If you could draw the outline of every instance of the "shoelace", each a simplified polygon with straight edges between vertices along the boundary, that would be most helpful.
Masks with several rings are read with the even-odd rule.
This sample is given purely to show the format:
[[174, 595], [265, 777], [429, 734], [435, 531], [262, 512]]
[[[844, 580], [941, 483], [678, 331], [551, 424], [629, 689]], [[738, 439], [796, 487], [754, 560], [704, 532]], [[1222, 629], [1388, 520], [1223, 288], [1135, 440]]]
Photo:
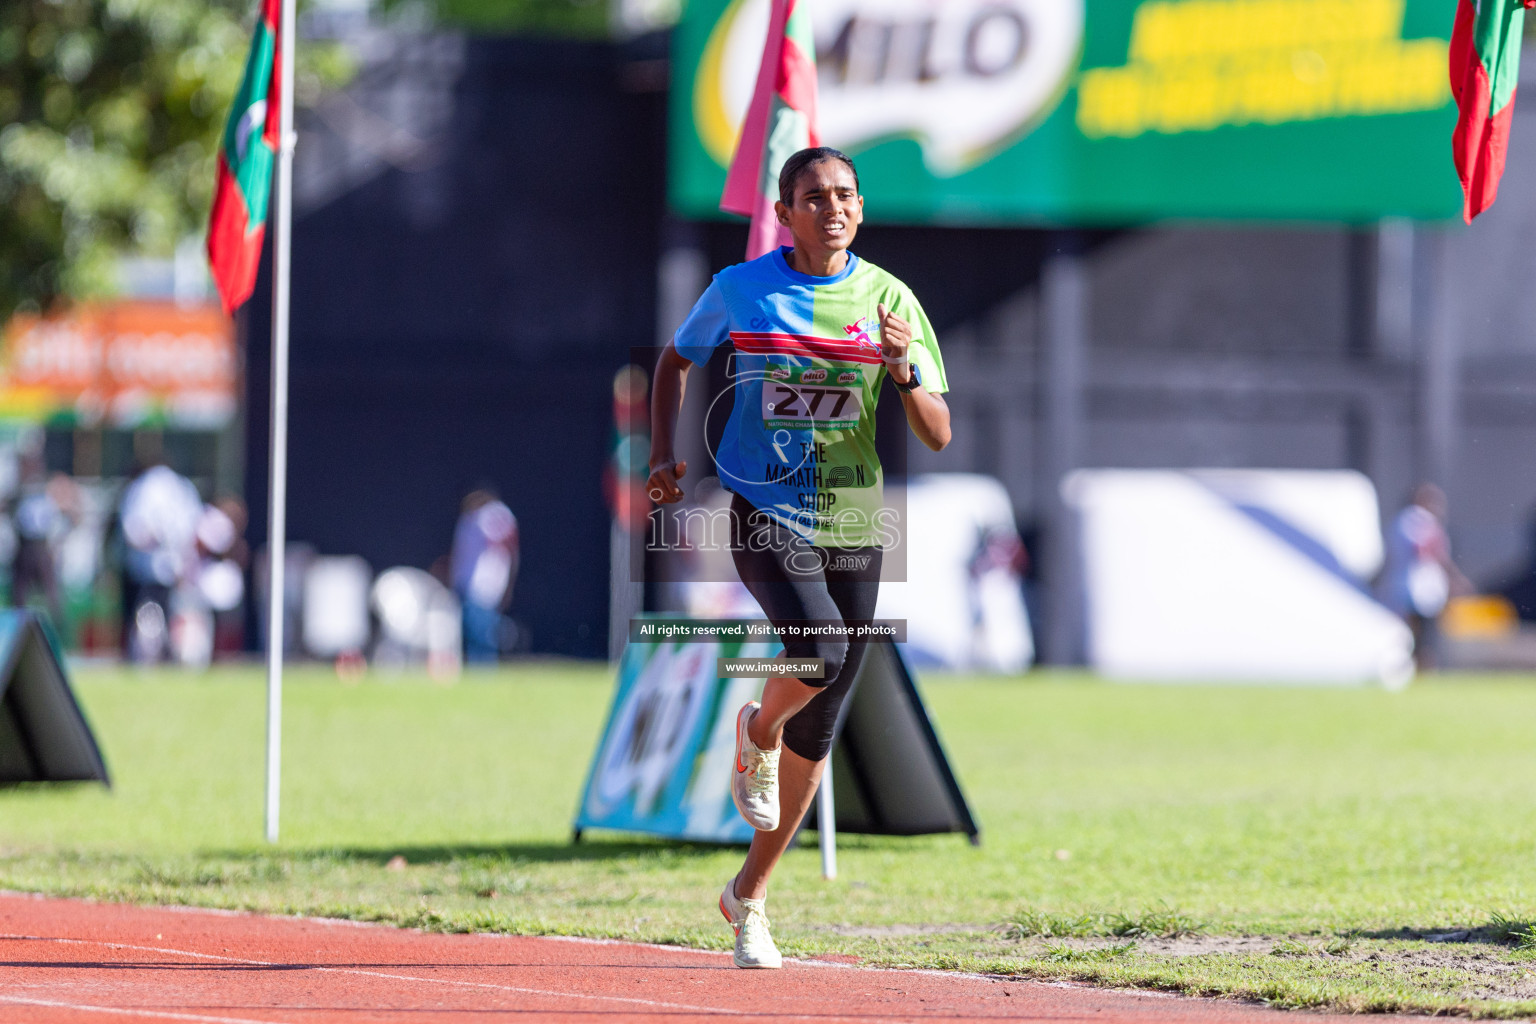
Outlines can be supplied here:
[[768, 920], [763, 912], [743, 902], [742, 907], [745, 912], [741, 922], [741, 931], [743, 944], [772, 943]]
[[764, 752], [760, 752], [754, 756], [753, 770], [750, 774], [748, 785], [749, 790], [758, 796], [764, 794], [776, 783], [777, 761]]

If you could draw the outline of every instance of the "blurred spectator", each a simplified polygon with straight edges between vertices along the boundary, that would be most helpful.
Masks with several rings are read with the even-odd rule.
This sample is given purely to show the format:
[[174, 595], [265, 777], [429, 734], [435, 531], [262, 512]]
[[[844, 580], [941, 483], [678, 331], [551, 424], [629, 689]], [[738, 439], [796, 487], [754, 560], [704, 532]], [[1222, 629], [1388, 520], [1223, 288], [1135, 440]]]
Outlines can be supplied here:
[[1415, 662], [1420, 670], [1433, 669], [1437, 663], [1435, 622], [1452, 594], [1472, 593], [1475, 589], [1452, 560], [1448, 535], [1446, 531], [1447, 501], [1444, 492], [1434, 484], [1424, 482], [1416, 488], [1410, 501], [1395, 517], [1389, 531], [1384, 579], [1386, 604], [1405, 619], [1413, 634]]
[[1023, 600], [1024, 577], [1031, 561], [1017, 528], [995, 522], [981, 528], [969, 567], [974, 614], [973, 666], [997, 672], [1015, 672], [1034, 659], [1034, 648]]
[[502, 651], [503, 613], [510, 601], [519, 563], [519, 539], [516, 519], [510, 509], [490, 489], [475, 489], [464, 498], [455, 531], [450, 559], [450, 577], [452, 589], [461, 601], [465, 659], [469, 662], [495, 662]]
[[56, 630], [65, 626], [58, 581], [56, 546], [79, 517], [79, 494], [73, 480], [61, 473], [46, 480], [41, 452], [23, 453], [20, 465], [20, 489], [14, 512], [14, 527], [17, 543], [12, 569], [11, 603], [13, 607], [24, 607], [34, 598], [41, 597]]
[[[171, 614], [173, 591], [195, 577], [198, 527], [205, 508], [194, 484], [163, 464], [155, 464], [130, 481], [120, 501], [119, 513], [124, 544], [124, 653], [129, 660], [141, 663], [157, 662], [173, 653], [171, 642]], [[185, 590], [177, 595], [180, 601], [188, 596]]]
[[191, 613], [205, 618], [208, 635], [208, 657], [240, 650], [243, 632], [241, 609], [244, 597], [244, 570], [250, 557], [244, 536], [247, 514], [244, 503], [235, 496], [224, 496], [205, 506], [196, 524], [195, 537], [197, 559], [195, 567], [195, 590], [184, 600]]

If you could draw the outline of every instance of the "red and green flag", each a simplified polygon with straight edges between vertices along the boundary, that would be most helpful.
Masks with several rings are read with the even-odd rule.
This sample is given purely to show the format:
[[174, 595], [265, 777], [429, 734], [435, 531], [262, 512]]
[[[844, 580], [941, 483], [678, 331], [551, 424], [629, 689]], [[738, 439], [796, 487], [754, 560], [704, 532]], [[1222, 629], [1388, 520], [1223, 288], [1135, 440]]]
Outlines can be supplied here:
[[1453, 155], [1465, 197], [1464, 216], [1468, 223], [1493, 203], [1506, 160], [1516, 89], [1525, 9], [1536, 5], [1536, 0], [1460, 0], [1449, 52], [1451, 89], [1460, 113], [1453, 135]]
[[752, 218], [746, 257], [753, 260], [782, 244], [789, 244], [788, 232], [778, 224], [772, 204], [778, 197], [778, 175], [786, 159], [798, 150], [819, 145], [817, 122], [817, 74], [808, 0], [772, 0], [768, 34], [755, 88], [740, 135], [720, 203], [720, 209]]
[[278, 142], [280, 109], [279, 38], [281, 0], [261, 0], [261, 10], [243, 77], [222, 136], [207, 243], [211, 271], [226, 312], [232, 313], [252, 295], [264, 237]]

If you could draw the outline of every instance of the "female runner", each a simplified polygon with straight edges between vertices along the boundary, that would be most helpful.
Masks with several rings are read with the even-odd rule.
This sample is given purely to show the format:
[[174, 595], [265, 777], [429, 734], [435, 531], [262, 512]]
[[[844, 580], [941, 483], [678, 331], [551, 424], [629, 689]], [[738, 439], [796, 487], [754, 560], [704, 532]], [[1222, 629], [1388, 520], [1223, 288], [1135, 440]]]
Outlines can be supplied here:
[[688, 372], [729, 339], [734, 353], [733, 408], [715, 459], [721, 483], [732, 494], [732, 555], [742, 579], [784, 640], [786, 660], [821, 659], [823, 672], [768, 678], [761, 702], [749, 702], [738, 714], [733, 799], [755, 831], [743, 868], [721, 893], [720, 908], [735, 932], [734, 963], [741, 968], [776, 968], [782, 965], [764, 913], [768, 880], [808, 809], [830, 751], [838, 711], [856, 676], [866, 644], [843, 635], [804, 632], [807, 625], [840, 627], [873, 619], [884, 543], [893, 539], [894, 516], [882, 507], [882, 474], [875, 451], [875, 408], [883, 378], [891, 377], [915, 436], [936, 452], [951, 440], [943, 365], [931, 326], [916, 298], [901, 281], [848, 251], [864, 214], [857, 173], [849, 156], [824, 146], [791, 155], [781, 170], [776, 214], [794, 244], [718, 273], [657, 361], [653, 391], [649, 494], [658, 503], [678, 502], [687, 465], [674, 460], [675, 428]]

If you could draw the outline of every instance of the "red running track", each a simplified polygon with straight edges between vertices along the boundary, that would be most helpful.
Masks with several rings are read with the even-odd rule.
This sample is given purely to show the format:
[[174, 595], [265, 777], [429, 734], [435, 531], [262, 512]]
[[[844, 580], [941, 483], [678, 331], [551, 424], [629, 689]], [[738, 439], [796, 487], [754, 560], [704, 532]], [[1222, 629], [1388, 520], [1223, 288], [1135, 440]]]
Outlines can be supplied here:
[[115, 1021], [178, 1021], [211, 1024], [447, 1024], [639, 1021], [654, 1024], [743, 1016], [755, 1024], [784, 1022], [1093, 1021], [1105, 1024], [1275, 1024], [1281, 1016], [1310, 1024], [1341, 1024], [1350, 1018], [1286, 1013], [1230, 1001], [1209, 1001], [931, 972], [876, 970], [812, 962], [788, 962], [781, 971], [737, 971], [726, 954], [609, 942], [485, 935], [439, 935], [379, 926], [185, 909], [150, 908], [0, 894], [0, 1021], [4, 1024], [108, 1024]]

